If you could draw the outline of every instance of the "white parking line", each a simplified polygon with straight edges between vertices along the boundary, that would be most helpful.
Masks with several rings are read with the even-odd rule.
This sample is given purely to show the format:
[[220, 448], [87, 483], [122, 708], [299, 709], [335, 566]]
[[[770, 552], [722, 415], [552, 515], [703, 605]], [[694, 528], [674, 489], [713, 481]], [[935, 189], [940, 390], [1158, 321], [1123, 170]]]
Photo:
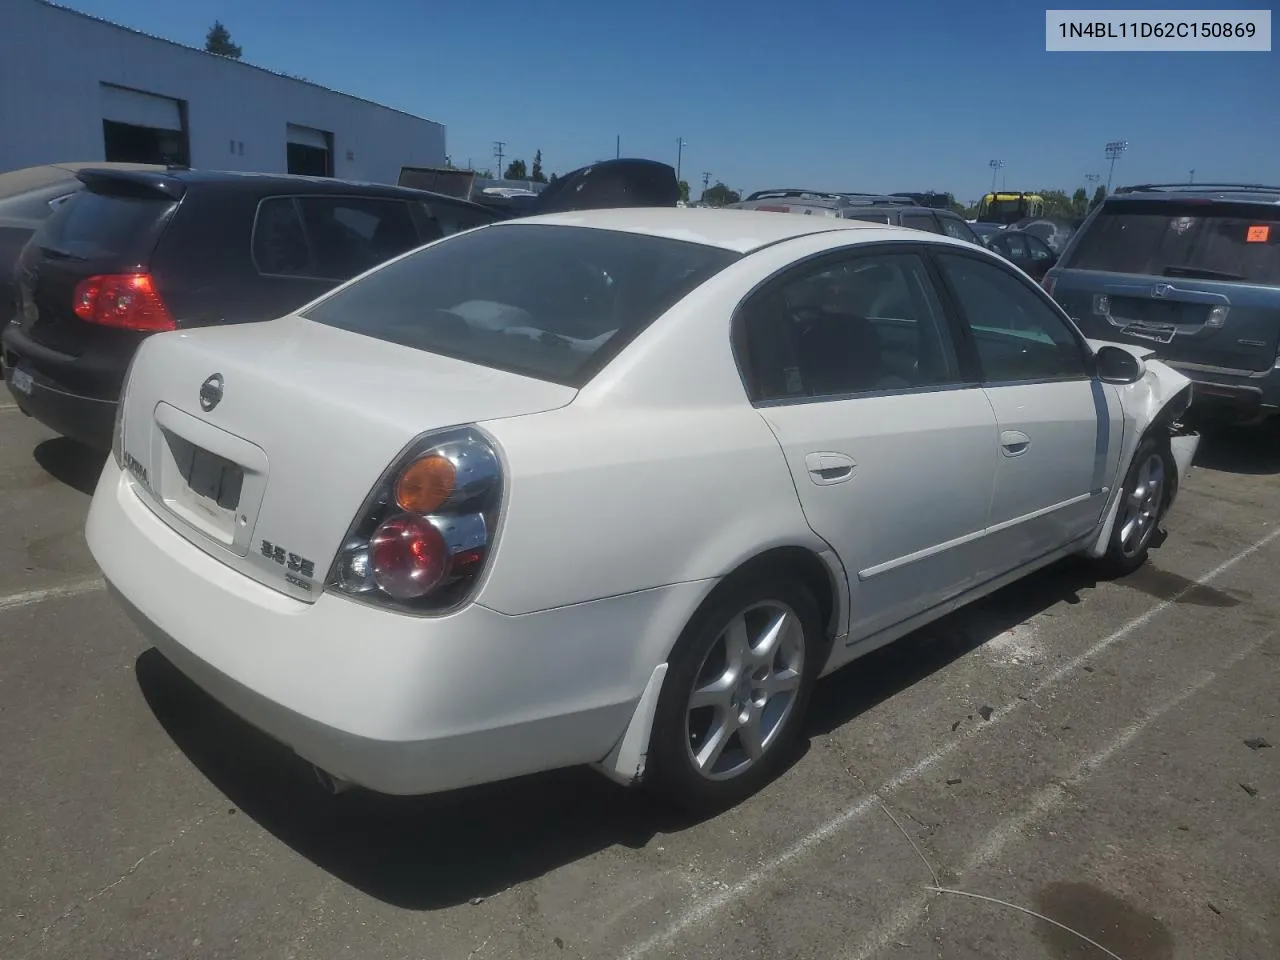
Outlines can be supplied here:
[[0, 610], [25, 606], [48, 600], [76, 596], [104, 589], [105, 583], [101, 578], [92, 578], [61, 585], [25, 591], [0, 597]]
[[[636, 960], [660, 948], [669, 947], [679, 935], [751, 893], [780, 869], [796, 860], [877, 806], [881, 795], [890, 793], [915, 780], [933, 768], [970, 738], [986, 732], [1013, 714], [1028, 701], [1016, 699], [997, 708], [985, 724], [974, 726], [884, 782], [877, 791], [867, 794], [732, 885], [713, 892], [677, 918], [672, 924], [638, 944], [623, 955], [623, 960]], [[1094, 644], [1082, 654], [1066, 662], [1032, 686], [1026, 695], [1032, 697], [1055, 685], [1177, 603], [1194, 590], [1212, 581], [1280, 536], [1280, 527], [1275, 527], [1263, 537], [1189, 584], [1170, 598], [1155, 605]]]
[[[1025, 835], [1031, 827], [1055, 811], [1071, 794], [1071, 790], [1087, 782], [1105, 762], [1126, 747], [1156, 721], [1195, 695], [1261, 647], [1272, 634], [1268, 633], [1223, 661], [1216, 670], [1209, 671], [1126, 727], [1101, 749], [1081, 761], [1065, 776], [1037, 792], [1030, 803], [1017, 814], [1002, 819], [964, 863], [960, 875], [966, 875], [994, 861], [1010, 843]], [[927, 878], [922, 878], [923, 892], [902, 905], [887, 922], [878, 927], [847, 955], [850, 960], [868, 960], [898, 938], [925, 915], [932, 896], [926, 883]]]

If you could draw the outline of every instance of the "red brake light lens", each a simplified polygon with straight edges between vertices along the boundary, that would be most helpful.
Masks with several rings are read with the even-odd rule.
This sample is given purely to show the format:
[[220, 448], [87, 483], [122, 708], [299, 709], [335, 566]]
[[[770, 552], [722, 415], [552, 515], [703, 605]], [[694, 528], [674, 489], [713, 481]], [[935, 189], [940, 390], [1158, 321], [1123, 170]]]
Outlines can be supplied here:
[[146, 273], [135, 274], [95, 275], [80, 282], [73, 293], [73, 311], [81, 320], [106, 326], [148, 332], [166, 331], [176, 329], [176, 324], [159, 294], [152, 277]]
[[370, 539], [369, 554], [374, 580], [383, 591], [397, 600], [412, 600], [423, 596], [435, 588], [445, 577], [449, 566], [449, 553], [442, 535], [426, 520], [406, 514], [398, 514], [382, 523]]
[[407, 447], [374, 486], [352, 523], [331, 566], [325, 586], [366, 603], [418, 613], [433, 614], [449, 612], [467, 602], [477, 588], [492, 552], [503, 492], [502, 466], [489, 438], [473, 427], [465, 427], [423, 434]]

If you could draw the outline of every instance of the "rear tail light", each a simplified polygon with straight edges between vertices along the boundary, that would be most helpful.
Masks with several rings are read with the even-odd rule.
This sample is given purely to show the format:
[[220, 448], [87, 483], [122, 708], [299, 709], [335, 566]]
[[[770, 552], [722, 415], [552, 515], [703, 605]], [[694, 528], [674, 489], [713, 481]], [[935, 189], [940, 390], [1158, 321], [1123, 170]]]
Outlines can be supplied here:
[[462, 605], [475, 590], [491, 551], [502, 494], [502, 473], [499, 459], [489, 439], [472, 427], [428, 435], [415, 441], [376, 484], [345, 538], [327, 579], [327, 587], [366, 602], [419, 613], [442, 613]]
[[148, 273], [93, 275], [77, 284], [73, 296], [73, 311], [81, 320], [106, 326], [149, 332], [163, 331], [176, 329], [176, 324], [159, 294], [152, 277]]

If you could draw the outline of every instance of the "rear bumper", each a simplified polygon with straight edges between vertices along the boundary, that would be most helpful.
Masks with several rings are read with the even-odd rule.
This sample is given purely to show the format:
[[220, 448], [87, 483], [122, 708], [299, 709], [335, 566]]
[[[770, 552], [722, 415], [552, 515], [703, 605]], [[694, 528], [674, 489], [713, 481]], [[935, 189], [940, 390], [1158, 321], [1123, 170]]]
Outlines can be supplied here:
[[1270, 416], [1280, 413], [1280, 368], [1259, 372], [1230, 370], [1183, 362], [1164, 360], [1165, 364], [1192, 380], [1195, 385], [1193, 413], [1198, 416], [1214, 416], [1221, 415], [1242, 420]]
[[602, 760], [622, 737], [655, 664], [638, 663], [636, 639], [656, 622], [665, 626], [696, 607], [707, 587], [684, 584], [519, 616], [507, 616], [476, 604], [437, 619], [399, 615], [324, 593], [313, 604], [295, 600], [239, 574], [177, 535], [135, 496], [131, 482], [109, 458], [98, 483], [85, 530], [90, 549], [125, 608], [150, 641], [197, 684], [241, 717], [331, 774], [387, 794], [421, 794]]
[[[6, 334], [0, 354], [7, 388], [21, 411], [33, 417], [60, 434], [102, 451], [109, 451], [117, 405], [116, 401], [85, 396], [27, 362], [23, 352], [14, 348], [17, 339]], [[31, 392], [20, 391], [14, 385], [12, 372], [19, 369], [31, 376]]]

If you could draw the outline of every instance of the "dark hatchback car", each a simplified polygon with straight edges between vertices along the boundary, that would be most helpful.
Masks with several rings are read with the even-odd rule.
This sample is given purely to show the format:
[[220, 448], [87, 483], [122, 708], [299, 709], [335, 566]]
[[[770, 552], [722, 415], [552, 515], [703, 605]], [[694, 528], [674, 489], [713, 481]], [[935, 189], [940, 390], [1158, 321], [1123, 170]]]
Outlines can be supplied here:
[[1143, 346], [1196, 382], [1194, 409], [1201, 415], [1249, 421], [1278, 415], [1280, 406], [1280, 187], [1231, 184], [1161, 184], [1121, 188], [1095, 209], [1071, 239], [1058, 265], [1047, 274], [1043, 284], [1089, 337]]
[[1043, 239], [1032, 233], [1012, 228], [1000, 231], [985, 242], [988, 248], [1000, 254], [1013, 263], [1034, 279], [1041, 280], [1045, 275], [1057, 262], [1058, 256]]
[[0, 336], [0, 347], [9, 387], [20, 409], [65, 436], [100, 449], [109, 449], [120, 385], [138, 344], [151, 333], [213, 324], [267, 320], [282, 315], [385, 260], [444, 235], [492, 221], [497, 215], [476, 205], [405, 188], [306, 177], [185, 170], [146, 172], [90, 169], [77, 173], [84, 187], [54, 211], [22, 250], [15, 273], [17, 311]]

